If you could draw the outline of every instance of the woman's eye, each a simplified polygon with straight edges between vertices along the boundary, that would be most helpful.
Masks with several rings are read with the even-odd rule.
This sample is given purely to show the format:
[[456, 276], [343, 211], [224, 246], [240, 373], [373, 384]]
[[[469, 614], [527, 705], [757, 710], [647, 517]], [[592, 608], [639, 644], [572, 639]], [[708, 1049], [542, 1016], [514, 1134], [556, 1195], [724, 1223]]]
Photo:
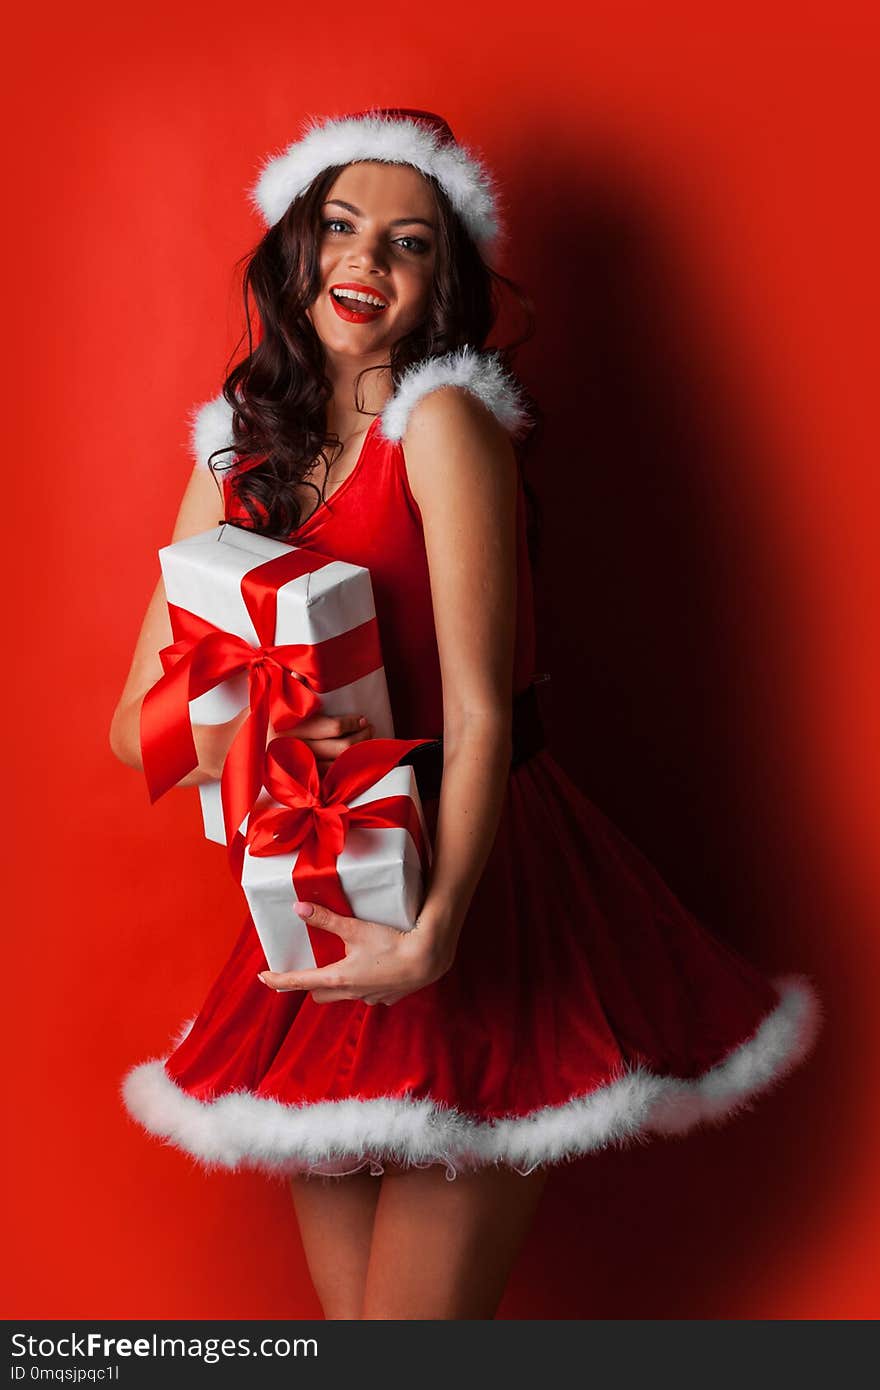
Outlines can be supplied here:
[[413, 236], [406, 236], [398, 239], [399, 243], [408, 242], [413, 244], [407, 248], [417, 254], [423, 254], [429, 249], [429, 245], [424, 239]]
[[[420, 255], [425, 254], [430, 248], [430, 244], [424, 239], [410, 234], [396, 239], [397, 243], [410, 253]], [[337, 229], [351, 229], [351, 224], [344, 219], [325, 219], [322, 223], [324, 230], [335, 233]]]

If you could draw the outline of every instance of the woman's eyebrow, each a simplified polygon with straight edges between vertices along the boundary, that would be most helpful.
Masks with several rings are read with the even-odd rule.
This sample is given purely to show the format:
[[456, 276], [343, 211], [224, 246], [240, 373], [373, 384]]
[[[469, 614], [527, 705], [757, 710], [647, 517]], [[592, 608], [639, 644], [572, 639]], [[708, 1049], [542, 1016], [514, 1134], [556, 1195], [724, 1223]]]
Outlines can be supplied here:
[[[418, 217], [404, 217], [392, 221], [391, 226], [415, 223], [423, 225], [434, 230], [434, 224], [428, 220]], [[329, 199], [325, 204], [325, 206], [332, 204], [342, 207], [351, 212], [357, 216], [363, 216], [362, 211], [353, 205], [341, 200], [335, 199]]]

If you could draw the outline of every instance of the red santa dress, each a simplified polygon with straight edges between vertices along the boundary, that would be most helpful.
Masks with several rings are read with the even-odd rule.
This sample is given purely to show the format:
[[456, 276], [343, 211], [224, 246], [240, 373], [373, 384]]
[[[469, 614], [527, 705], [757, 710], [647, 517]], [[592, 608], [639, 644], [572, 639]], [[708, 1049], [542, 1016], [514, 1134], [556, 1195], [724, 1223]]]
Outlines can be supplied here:
[[[207, 1170], [256, 1168], [268, 1174], [383, 1172], [383, 1160], [406, 1165], [445, 1164], [449, 1178], [464, 1169], [502, 1163], [523, 1173], [654, 1135], [680, 1134], [698, 1125], [721, 1122], [776, 1084], [809, 1053], [821, 1023], [819, 995], [806, 975], [792, 973], [770, 980], [717, 938], [678, 900], [649, 861], [582, 792], [545, 748], [511, 770], [498, 831], [447, 975], [387, 1008], [350, 1000], [319, 1004], [303, 991], [275, 993], [256, 978], [266, 961], [250, 915], [199, 1011], [178, 1030], [167, 1054], [138, 1064], [122, 1079], [123, 1104], [146, 1130], [184, 1151]], [[443, 728], [441, 679], [420, 510], [408, 485], [403, 439], [410, 410], [428, 390], [453, 382], [475, 393], [506, 424], [516, 417], [514, 387], [494, 355], [466, 349], [412, 366], [367, 432], [354, 470], [289, 539], [294, 543], [370, 570], [397, 737], [436, 738]], [[526, 689], [534, 672], [534, 630], [522, 487], [518, 501], [518, 598], [513, 693]], [[201, 454], [215, 447], [220, 400], [205, 408], [195, 436]], [[227, 517], [244, 517], [227, 477]], [[423, 806], [433, 834], [439, 801]]]

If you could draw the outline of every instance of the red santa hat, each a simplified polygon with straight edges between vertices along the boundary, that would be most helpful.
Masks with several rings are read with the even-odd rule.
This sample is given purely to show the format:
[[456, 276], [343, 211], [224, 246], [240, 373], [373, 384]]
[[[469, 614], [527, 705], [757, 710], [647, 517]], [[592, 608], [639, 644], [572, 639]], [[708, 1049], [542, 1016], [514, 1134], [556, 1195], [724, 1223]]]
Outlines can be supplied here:
[[435, 178], [478, 246], [486, 251], [501, 235], [497, 192], [492, 175], [476, 154], [457, 142], [446, 120], [433, 113], [401, 108], [374, 108], [336, 118], [308, 118], [302, 135], [284, 151], [270, 156], [264, 162], [258, 179], [250, 194], [252, 201], [270, 227], [278, 222], [295, 198], [327, 167], [362, 161], [408, 164]]

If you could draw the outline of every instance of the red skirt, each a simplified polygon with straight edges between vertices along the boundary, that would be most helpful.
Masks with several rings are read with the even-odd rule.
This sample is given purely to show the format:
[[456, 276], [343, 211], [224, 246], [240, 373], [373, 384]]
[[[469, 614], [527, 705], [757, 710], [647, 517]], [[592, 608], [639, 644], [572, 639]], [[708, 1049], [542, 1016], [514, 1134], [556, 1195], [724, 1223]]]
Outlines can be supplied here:
[[[206, 1169], [257, 1168], [269, 1174], [383, 1172], [383, 1159], [405, 1167], [444, 1163], [448, 1173], [499, 1163], [525, 1173], [606, 1147], [723, 1121], [786, 1076], [810, 1052], [822, 1021], [818, 993], [803, 973], [768, 979], [708, 931], [678, 900], [647, 859], [572, 782], [547, 750], [512, 770], [498, 832], [463, 928], [453, 966], [441, 979], [388, 1007], [349, 1000], [318, 1005], [304, 992], [275, 993], [255, 977], [267, 965], [250, 916], [199, 1012], [176, 1035], [169, 1054], [135, 1066], [121, 1082], [124, 1105], [146, 1130], [186, 1152]], [[439, 802], [424, 807], [433, 834]]]

